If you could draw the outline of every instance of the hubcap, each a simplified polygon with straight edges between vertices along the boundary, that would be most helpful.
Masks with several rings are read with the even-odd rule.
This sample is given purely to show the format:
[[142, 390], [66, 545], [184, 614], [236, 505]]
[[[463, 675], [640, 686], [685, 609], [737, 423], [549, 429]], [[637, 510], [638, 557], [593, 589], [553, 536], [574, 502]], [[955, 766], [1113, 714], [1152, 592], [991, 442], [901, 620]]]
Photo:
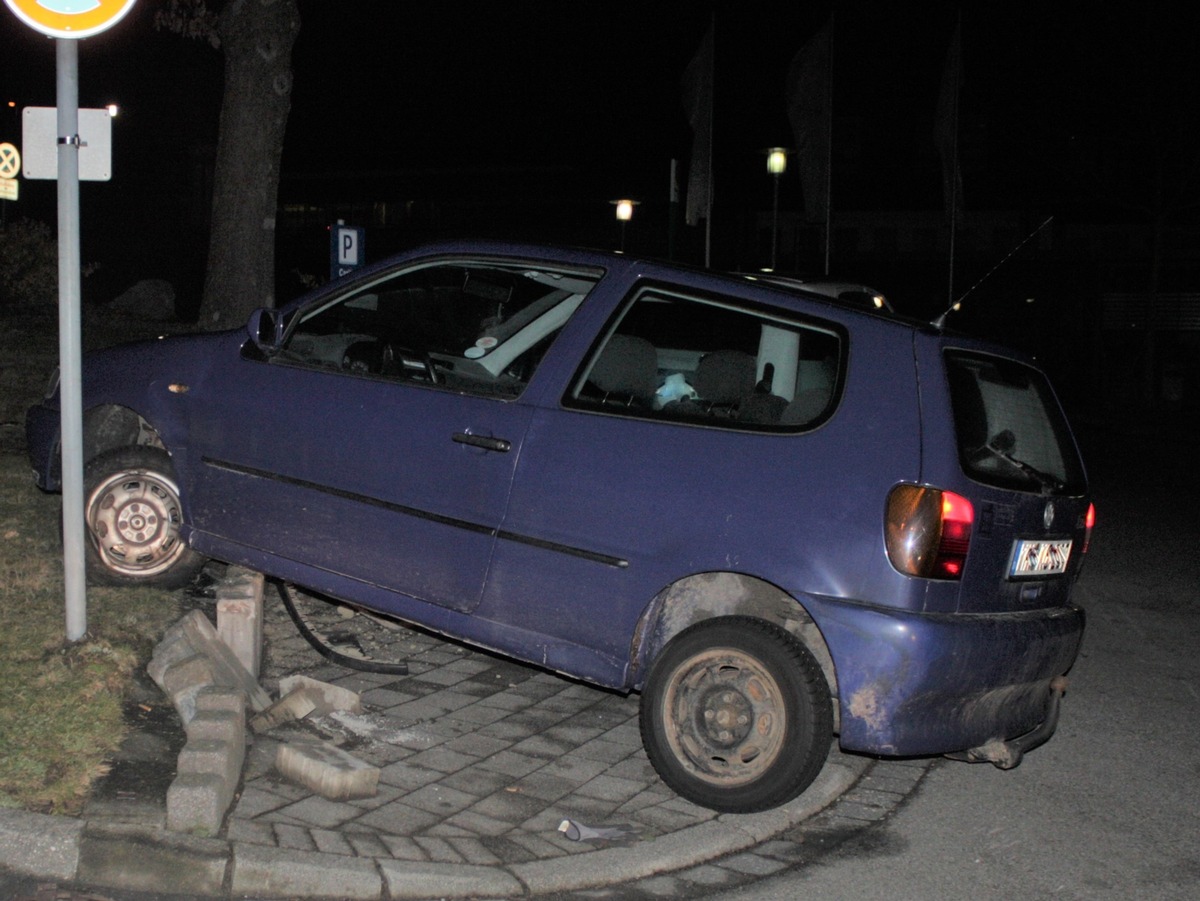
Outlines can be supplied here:
[[94, 490], [87, 503], [89, 533], [105, 566], [116, 572], [132, 576], [149, 576], [167, 569], [185, 549], [178, 534], [182, 519], [177, 487], [162, 474], [143, 472], [114, 474]]

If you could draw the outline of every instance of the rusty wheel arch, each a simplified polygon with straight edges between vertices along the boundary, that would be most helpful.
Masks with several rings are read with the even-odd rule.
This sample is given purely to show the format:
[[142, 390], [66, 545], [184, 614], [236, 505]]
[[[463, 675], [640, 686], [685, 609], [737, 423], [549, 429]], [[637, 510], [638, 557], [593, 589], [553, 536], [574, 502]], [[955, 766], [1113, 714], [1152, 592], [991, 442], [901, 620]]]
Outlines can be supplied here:
[[[832, 658], [819, 628], [798, 600], [774, 584], [749, 575], [726, 572], [708, 572], [685, 577], [662, 590], [646, 609], [634, 635], [630, 659], [634, 661], [634, 687], [640, 690], [654, 660], [672, 638], [690, 626], [705, 620], [728, 616], [752, 616], [778, 625], [800, 640], [816, 658], [825, 677], [832, 698], [837, 699], [837, 680]], [[839, 706], [834, 703], [835, 718]]]
[[89, 409], [83, 416], [83, 446], [85, 463], [103, 453], [120, 447], [133, 446], [151, 446], [165, 449], [158, 432], [139, 414], [133, 409], [119, 405], [108, 404]]

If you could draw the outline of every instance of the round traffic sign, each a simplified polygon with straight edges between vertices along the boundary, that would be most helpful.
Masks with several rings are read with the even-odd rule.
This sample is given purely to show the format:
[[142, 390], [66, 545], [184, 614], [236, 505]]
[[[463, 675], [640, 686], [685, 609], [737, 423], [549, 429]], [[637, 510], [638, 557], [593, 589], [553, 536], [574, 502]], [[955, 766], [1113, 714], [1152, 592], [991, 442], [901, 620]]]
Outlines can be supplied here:
[[0, 179], [12, 179], [16, 178], [20, 171], [20, 155], [16, 147], [9, 143], [0, 143]]
[[54, 38], [84, 38], [105, 30], [121, 19], [133, 5], [136, 0], [4, 0], [15, 15], [29, 26], [42, 33]]

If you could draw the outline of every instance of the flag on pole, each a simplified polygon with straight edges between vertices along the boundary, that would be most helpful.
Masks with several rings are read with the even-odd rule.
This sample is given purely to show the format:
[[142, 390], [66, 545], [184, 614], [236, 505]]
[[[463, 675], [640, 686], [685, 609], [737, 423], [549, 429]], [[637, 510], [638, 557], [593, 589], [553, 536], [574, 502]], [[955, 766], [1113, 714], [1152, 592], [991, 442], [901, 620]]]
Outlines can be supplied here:
[[832, 51], [833, 19], [832, 14], [825, 25], [804, 44], [792, 59], [788, 70], [786, 98], [788, 115], [796, 144], [796, 156], [802, 187], [806, 217], [813, 222], [826, 219], [830, 202], [829, 189], [832, 104]]
[[712, 156], [714, 29], [711, 22], [698, 50], [685, 70], [681, 79], [683, 105], [693, 131], [693, 145], [688, 170], [685, 215], [687, 225], [697, 225], [701, 219], [710, 219], [713, 189]]
[[963, 207], [962, 179], [958, 161], [958, 106], [962, 71], [961, 48], [961, 17], [954, 32], [946, 55], [938, 97], [934, 129], [934, 139], [942, 164], [944, 200], [947, 220], [951, 222], [959, 221]]

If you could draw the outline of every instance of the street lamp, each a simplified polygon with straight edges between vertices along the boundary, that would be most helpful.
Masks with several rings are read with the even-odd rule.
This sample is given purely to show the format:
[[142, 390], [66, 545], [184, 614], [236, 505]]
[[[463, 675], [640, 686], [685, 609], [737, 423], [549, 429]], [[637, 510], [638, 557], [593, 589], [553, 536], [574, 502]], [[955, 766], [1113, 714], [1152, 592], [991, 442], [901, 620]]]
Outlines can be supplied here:
[[623, 253], [625, 249], [625, 232], [626, 224], [631, 220], [633, 213], [633, 208], [641, 202], [629, 199], [618, 199], [610, 201], [615, 207], [615, 214], [616, 218], [620, 224], [620, 249]]
[[777, 252], [779, 197], [779, 185], [781, 176], [785, 173], [787, 165], [788, 149], [780, 147], [773, 147], [766, 150], [767, 171], [773, 178], [773, 209], [770, 268], [773, 272], [776, 268]]

